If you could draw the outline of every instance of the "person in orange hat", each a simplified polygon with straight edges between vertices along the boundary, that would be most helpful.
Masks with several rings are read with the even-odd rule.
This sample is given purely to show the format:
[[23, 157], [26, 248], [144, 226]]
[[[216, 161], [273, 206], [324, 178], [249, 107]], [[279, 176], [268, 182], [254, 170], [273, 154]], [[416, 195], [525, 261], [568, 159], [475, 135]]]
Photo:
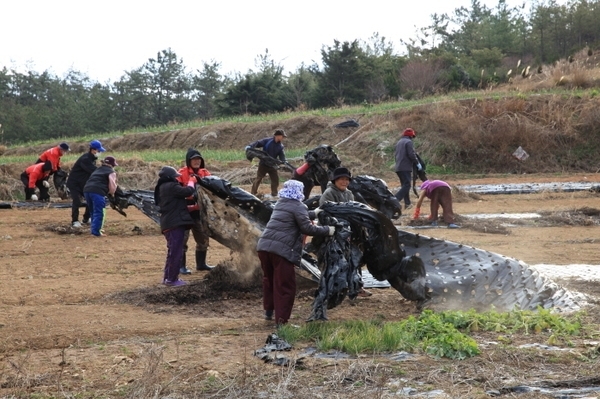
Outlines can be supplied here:
[[417, 170], [421, 171], [422, 167], [416, 155], [413, 144], [413, 140], [416, 136], [415, 131], [411, 128], [406, 128], [403, 133], [395, 148], [395, 171], [399, 178], [401, 186], [400, 190], [395, 194], [400, 203], [404, 200], [405, 210], [411, 208], [410, 191], [413, 166], [416, 166]]
[[114, 195], [117, 189], [117, 176], [114, 167], [118, 165], [115, 158], [111, 156], [107, 156], [102, 160], [102, 164], [91, 174], [84, 187], [83, 191], [87, 206], [90, 208], [91, 220], [91, 234], [96, 237], [104, 235], [101, 230], [104, 223], [106, 203], [106, 197], [109, 195]]

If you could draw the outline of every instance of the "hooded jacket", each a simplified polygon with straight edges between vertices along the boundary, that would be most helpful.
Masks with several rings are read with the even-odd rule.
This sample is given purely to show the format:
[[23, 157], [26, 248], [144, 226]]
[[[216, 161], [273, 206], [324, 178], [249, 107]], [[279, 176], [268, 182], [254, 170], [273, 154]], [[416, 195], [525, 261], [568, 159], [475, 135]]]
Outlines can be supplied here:
[[182, 186], [175, 178], [163, 176], [159, 178], [154, 190], [155, 204], [160, 207], [160, 226], [163, 233], [168, 230], [178, 227], [184, 227], [192, 225], [194, 222], [187, 208], [186, 197], [193, 195], [194, 188], [186, 186]]
[[[189, 148], [186, 154], [186, 166], [179, 169], [178, 172], [182, 175], [176, 179], [184, 185], [187, 185], [192, 175], [197, 175], [203, 177], [210, 176], [211, 174], [205, 167], [205, 163], [204, 159], [199, 151], [193, 148]], [[191, 165], [191, 158], [195, 155], [199, 155], [201, 161], [200, 168], [194, 170]]]
[[[186, 154], [186, 166], [179, 169], [177, 173], [182, 174], [177, 179], [183, 186], [187, 185], [191, 178], [195, 175], [202, 177], [210, 176], [211, 174], [205, 167], [205, 163], [204, 159], [199, 151], [193, 148], [189, 148]], [[200, 213], [198, 209], [196, 209], [198, 204], [197, 200], [191, 195], [186, 198], [187, 205], [192, 209], [190, 212], [193, 218], [196, 220], [200, 219]], [[200, 168], [196, 169], [192, 168], [191, 163], [191, 158], [196, 155], [200, 155]]]

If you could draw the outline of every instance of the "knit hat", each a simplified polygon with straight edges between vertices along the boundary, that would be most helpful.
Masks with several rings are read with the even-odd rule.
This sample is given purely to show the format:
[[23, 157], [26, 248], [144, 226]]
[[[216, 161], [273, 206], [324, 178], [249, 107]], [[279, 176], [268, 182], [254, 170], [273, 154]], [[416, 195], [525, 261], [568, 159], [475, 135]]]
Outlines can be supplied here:
[[403, 136], [406, 136], [412, 138], [416, 137], [416, 135], [415, 131], [411, 128], [404, 129]]
[[287, 135], [283, 129], [278, 129], [274, 132], [274, 136], [278, 136], [279, 135], [285, 137], [287, 137]]
[[104, 158], [103, 163], [105, 163], [114, 167], [118, 165], [115, 158], [111, 156], [107, 156], [109, 157]]
[[62, 149], [64, 151], [70, 151], [70, 148], [68, 144], [64, 142], [59, 144], [60, 149]]
[[351, 173], [347, 168], [343, 167], [339, 167], [334, 170], [333, 175], [332, 182], [335, 182], [338, 178], [345, 177], [349, 178], [351, 180], [352, 178]]
[[297, 180], [288, 180], [283, 184], [283, 188], [279, 191], [278, 196], [281, 198], [294, 199], [300, 201], [304, 201], [304, 196], [303, 192], [304, 188], [304, 184]]

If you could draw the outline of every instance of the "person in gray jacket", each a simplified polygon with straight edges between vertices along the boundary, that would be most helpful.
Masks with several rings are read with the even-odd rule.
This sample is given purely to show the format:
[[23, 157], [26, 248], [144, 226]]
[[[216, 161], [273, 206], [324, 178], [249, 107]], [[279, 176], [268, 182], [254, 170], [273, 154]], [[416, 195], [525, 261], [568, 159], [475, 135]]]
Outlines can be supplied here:
[[323, 193], [319, 200], [319, 206], [323, 205], [326, 201], [337, 202], [345, 202], [354, 201], [354, 197], [353, 192], [347, 188], [352, 178], [349, 170], [344, 167], [339, 167], [334, 170], [332, 181], [328, 183], [327, 189]]
[[[347, 189], [350, 183], [352, 178], [350, 171], [344, 167], [339, 167], [334, 170], [332, 181], [329, 183], [327, 188], [319, 200], [319, 206], [323, 205], [326, 201], [337, 202], [347, 202], [354, 201], [354, 196], [351, 190]], [[361, 287], [358, 293], [358, 296], [363, 297], [368, 297], [373, 294]]]
[[335, 226], [320, 226], [312, 223], [311, 219], [315, 218], [320, 210], [310, 211], [303, 202], [304, 196], [303, 191], [304, 187], [303, 183], [296, 180], [287, 180], [278, 194], [279, 198], [275, 206], [270, 219], [258, 242], [257, 251], [263, 272], [263, 304], [266, 320], [272, 320], [274, 311], [275, 320], [278, 325], [287, 323], [291, 315], [296, 293], [295, 265], [299, 265], [301, 260], [303, 245], [303, 235], [316, 236], [334, 235], [335, 231]]
[[160, 228], [167, 242], [167, 255], [164, 269], [163, 284], [175, 287], [185, 285], [187, 283], [179, 279], [180, 266], [183, 257], [184, 239], [185, 230], [191, 227], [194, 222], [188, 210], [186, 198], [196, 193], [195, 183], [192, 179], [186, 186], [182, 185], [175, 179], [182, 175], [172, 167], [168, 166], [164, 166], [159, 173], [159, 179], [154, 191], [154, 199], [155, 203], [160, 209]]
[[419, 162], [415, 152], [412, 140], [416, 137], [415, 131], [411, 128], [406, 128], [403, 133], [395, 148], [395, 171], [399, 178], [401, 185], [401, 189], [395, 194], [400, 203], [404, 200], [405, 209], [409, 209], [411, 207], [410, 194], [411, 180], [413, 168], [413, 165], [416, 165], [418, 171], [422, 171], [422, 166]]

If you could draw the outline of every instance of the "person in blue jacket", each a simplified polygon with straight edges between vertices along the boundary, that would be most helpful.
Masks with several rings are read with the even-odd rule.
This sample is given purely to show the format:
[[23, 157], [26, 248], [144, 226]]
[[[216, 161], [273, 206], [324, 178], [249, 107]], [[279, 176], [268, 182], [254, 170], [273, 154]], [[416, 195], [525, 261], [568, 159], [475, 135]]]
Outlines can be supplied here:
[[[284, 147], [282, 143], [284, 137], [287, 137], [286, 133], [281, 129], [277, 129], [274, 133], [273, 137], [269, 138], [269, 137], [256, 141], [248, 145], [245, 149], [254, 148], [261, 148], [270, 156], [283, 162], [286, 162]], [[278, 172], [277, 168], [267, 166], [262, 159], [258, 167], [257, 176], [253, 183], [251, 190], [251, 194], [256, 195], [258, 191], [258, 188], [263, 178], [268, 174], [270, 179], [271, 189], [271, 196], [276, 197], [278, 192], [279, 182]]]

